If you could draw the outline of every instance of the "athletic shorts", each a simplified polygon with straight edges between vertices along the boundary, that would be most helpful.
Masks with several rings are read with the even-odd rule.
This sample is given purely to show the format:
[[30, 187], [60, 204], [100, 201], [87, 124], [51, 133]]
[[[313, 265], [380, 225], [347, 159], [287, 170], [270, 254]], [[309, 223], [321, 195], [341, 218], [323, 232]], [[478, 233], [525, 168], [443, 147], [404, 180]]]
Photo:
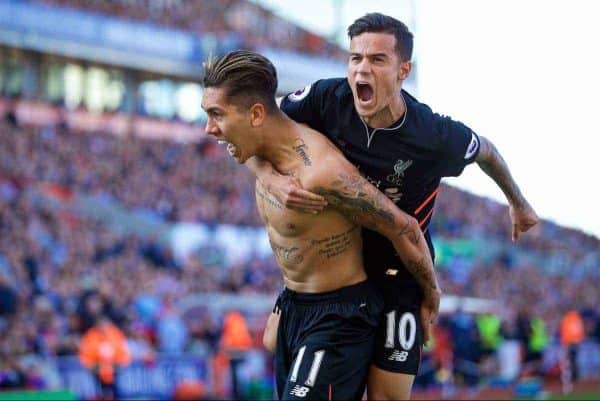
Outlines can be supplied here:
[[292, 400], [360, 400], [363, 395], [373, 351], [376, 330], [380, 320], [384, 302], [372, 282], [365, 281], [357, 284], [326, 293], [298, 293], [285, 288], [278, 298], [276, 306], [281, 312], [277, 336], [275, 363], [277, 387], [279, 399]]
[[417, 375], [419, 369], [424, 338], [420, 315], [420, 306], [422, 302], [422, 291], [412, 283], [408, 284], [389, 276], [386, 280], [377, 280], [378, 286], [384, 299], [384, 313], [377, 330], [373, 360], [373, 364], [379, 368], [390, 372]]

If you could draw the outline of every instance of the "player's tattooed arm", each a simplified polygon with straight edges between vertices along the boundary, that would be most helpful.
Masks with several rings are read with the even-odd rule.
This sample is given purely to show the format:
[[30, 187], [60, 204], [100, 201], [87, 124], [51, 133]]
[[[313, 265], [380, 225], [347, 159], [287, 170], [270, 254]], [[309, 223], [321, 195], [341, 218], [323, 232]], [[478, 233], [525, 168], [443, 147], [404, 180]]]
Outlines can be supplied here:
[[512, 223], [512, 238], [516, 241], [519, 237], [521, 232], [525, 232], [538, 223], [539, 219], [534, 210], [522, 193], [520, 189], [511, 174], [507, 164], [493, 143], [484, 137], [480, 137], [480, 150], [476, 160], [481, 169], [491, 178], [492, 178], [504, 193], [509, 203], [510, 209], [510, 215]]
[[518, 205], [523, 204], [526, 200], [511, 174], [507, 164], [493, 143], [484, 137], [480, 137], [480, 150], [476, 160], [481, 169], [491, 178], [496, 182], [507, 198], [507, 200], [513, 204]]
[[425, 292], [439, 292], [439, 287], [428, 248], [418, 224], [416, 220], [399, 209], [390, 200], [367, 181], [354, 168], [345, 168], [334, 176], [328, 177], [328, 181], [323, 185], [314, 187], [314, 191], [324, 196], [330, 207], [335, 208], [357, 224], [385, 235], [392, 243], [406, 267], [412, 274]]

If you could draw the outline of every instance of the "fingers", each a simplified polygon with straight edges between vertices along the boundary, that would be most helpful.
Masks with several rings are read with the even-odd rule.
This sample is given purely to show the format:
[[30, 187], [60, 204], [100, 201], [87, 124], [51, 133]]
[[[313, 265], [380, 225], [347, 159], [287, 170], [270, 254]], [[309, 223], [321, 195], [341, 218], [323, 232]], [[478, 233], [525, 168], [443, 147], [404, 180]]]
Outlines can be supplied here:
[[514, 226], [513, 224], [512, 235], [512, 241], [514, 242], [518, 241], [518, 240], [520, 236], [520, 232], [521, 232], [520, 228], [516, 223]]
[[526, 232], [533, 227], [539, 222], [535, 219], [531, 219], [521, 223], [517, 223], [513, 224], [512, 233], [512, 238], [513, 242], [514, 242], [518, 241], [521, 235], [521, 233], [525, 233]]
[[430, 310], [424, 307], [421, 307], [420, 316], [421, 314], [421, 323], [423, 331], [423, 339], [424, 345], [428, 345], [432, 335], [432, 326], [435, 316]]
[[323, 196], [314, 193], [303, 189], [299, 188], [291, 191], [289, 195], [294, 196], [301, 200], [305, 201], [308, 203], [326, 206], [327, 202]]
[[431, 336], [431, 329], [432, 325], [430, 321], [428, 320], [423, 322], [424, 343], [425, 346], [428, 346]]
[[327, 205], [327, 201], [322, 196], [318, 195], [306, 190], [300, 189], [295, 189], [290, 192], [285, 204], [287, 208], [298, 209], [303, 211], [312, 212], [319, 212], [323, 210]]

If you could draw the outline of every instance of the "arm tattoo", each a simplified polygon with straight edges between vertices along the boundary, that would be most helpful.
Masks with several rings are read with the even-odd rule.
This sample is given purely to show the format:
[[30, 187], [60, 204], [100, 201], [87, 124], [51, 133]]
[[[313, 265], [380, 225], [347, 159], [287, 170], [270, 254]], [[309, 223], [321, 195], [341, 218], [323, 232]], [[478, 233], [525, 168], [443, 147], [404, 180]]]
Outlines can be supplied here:
[[314, 192], [325, 197], [329, 204], [345, 215], [353, 221], [358, 222], [367, 228], [375, 230], [383, 224], [390, 226], [394, 224], [394, 217], [391, 210], [380, 202], [376, 193], [375, 193], [367, 187], [368, 182], [360, 176], [348, 174], [339, 174], [337, 178], [331, 184], [329, 188], [319, 187], [315, 188]]
[[434, 290], [434, 291], [438, 289], [437, 281], [434, 276], [432, 267], [428, 266], [429, 262], [427, 257], [423, 256], [418, 261], [410, 260], [404, 263], [406, 268], [407, 268], [419, 283], [426, 283], [430, 290]]
[[407, 217], [405, 216], [404, 224], [402, 228], [397, 234], [398, 238], [399, 237], [406, 235], [415, 245], [418, 245], [420, 241], [421, 235], [420, 236], [421, 233], [412, 228], [411, 227], [410, 223]]
[[513, 178], [506, 163], [494, 145], [488, 139], [481, 137], [481, 148], [480, 152], [481, 158], [477, 159], [478, 164], [483, 171], [491, 178], [495, 181], [510, 202], [516, 205], [520, 205], [524, 203], [525, 199]]
[[[393, 203], [358, 174], [339, 174], [335, 180], [327, 188], [319, 187], [314, 191], [325, 197], [331, 206], [335, 208], [350, 219], [365, 227], [383, 233], [387, 233], [388, 238], [394, 245], [406, 267], [425, 291], [434, 290], [438, 288], [432, 263], [427, 246], [421, 240], [422, 234], [417, 224], [411, 223], [411, 219], [407, 214], [395, 212]], [[409, 241], [403, 241], [402, 236], [406, 236]]]

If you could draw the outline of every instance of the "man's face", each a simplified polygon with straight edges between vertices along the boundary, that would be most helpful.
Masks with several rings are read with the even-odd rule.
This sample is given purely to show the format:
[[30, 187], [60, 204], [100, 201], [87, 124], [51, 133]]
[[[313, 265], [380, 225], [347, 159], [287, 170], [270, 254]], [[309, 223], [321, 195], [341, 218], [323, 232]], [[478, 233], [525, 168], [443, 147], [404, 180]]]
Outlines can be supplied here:
[[359, 115], [365, 118], [372, 117], [392, 103], [395, 97], [399, 94], [403, 80], [407, 77], [410, 70], [410, 62], [401, 62], [400, 58], [395, 49], [396, 39], [392, 34], [384, 33], [373, 33], [369, 32], [353, 37], [350, 44], [350, 55], [348, 63], [348, 80], [353, 93], [355, 107]]
[[253, 156], [250, 138], [250, 122], [249, 113], [240, 111], [237, 106], [228, 102], [225, 95], [227, 91], [223, 88], [209, 87], [203, 91], [202, 108], [207, 112], [208, 118], [205, 128], [206, 133], [215, 137], [221, 143], [227, 143], [229, 154], [239, 163], [244, 163], [249, 157]]

